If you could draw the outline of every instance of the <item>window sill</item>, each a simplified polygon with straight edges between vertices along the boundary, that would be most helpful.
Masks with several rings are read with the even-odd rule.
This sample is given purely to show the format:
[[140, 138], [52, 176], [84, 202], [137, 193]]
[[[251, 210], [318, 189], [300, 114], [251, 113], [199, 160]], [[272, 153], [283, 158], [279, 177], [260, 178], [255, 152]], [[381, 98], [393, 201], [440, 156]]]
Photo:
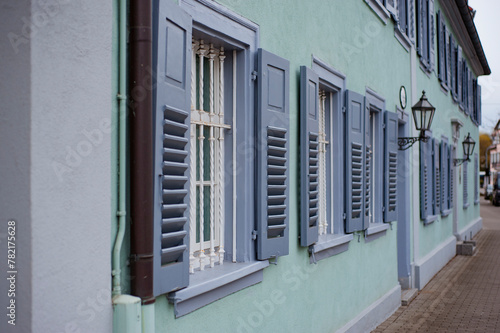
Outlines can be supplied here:
[[446, 209], [448, 210], [444, 210], [441, 212], [441, 216], [443, 217], [447, 217], [450, 213], [451, 215], [452, 210], [450, 209]]
[[469, 203], [465, 203], [464, 205], [463, 203], [463, 209], [467, 209], [468, 208], [470, 204]]
[[429, 69], [427, 64], [425, 64], [421, 59], [420, 62], [420, 68], [430, 79], [431, 75], [431, 71]]
[[366, 242], [370, 242], [381, 237], [385, 235], [390, 226], [388, 223], [384, 223], [380, 222], [382, 223], [374, 223], [366, 229], [365, 234], [365, 240]]
[[373, 10], [384, 24], [387, 24], [388, 19], [390, 18], [390, 14], [379, 0], [365, 0], [365, 1], [369, 7]]
[[427, 217], [428, 218], [423, 219], [424, 225], [428, 225], [432, 223], [438, 219], [438, 215], [431, 215]]
[[311, 246], [310, 264], [315, 262], [335, 255], [344, 252], [348, 250], [349, 243], [353, 238], [352, 234], [341, 235], [335, 234], [328, 234], [319, 236], [318, 242]]
[[190, 275], [189, 286], [184, 289], [168, 294], [168, 300], [174, 304], [175, 318], [185, 315], [217, 300], [262, 281], [263, 279], [263, 269], [269, 266], [268, 260], [248, 263], [239, 263], [225, 262], [223, 265]]
[[406, 34], [401, 31], [398, 27], [399, 26], [395, 26], [395, 31], [394, 33], [395, 37], [404, 48], [407, 52], [409, 52], [411, 48], [411, 43], [410, 39], [406, 36]]

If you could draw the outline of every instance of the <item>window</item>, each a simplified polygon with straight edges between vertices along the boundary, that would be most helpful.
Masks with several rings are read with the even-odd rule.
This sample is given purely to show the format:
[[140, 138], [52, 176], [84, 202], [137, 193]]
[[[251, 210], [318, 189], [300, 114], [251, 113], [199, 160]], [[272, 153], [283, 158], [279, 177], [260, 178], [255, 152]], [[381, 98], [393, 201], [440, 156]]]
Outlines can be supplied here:
[[437, 30], [438, 52], [438, 77], [440, 81], [442, 86], [447, 90], [451, 88], [451, 69], [450, 62], [451, 58], [450, 53], [450, 38], [448, 30], [445, 21], [444, 16], [441, 11], [438, 11], [436, 15]]
[[459, 52], [461, 55], [461, 47], [457, 45], [451, 33], [449, 37], [450, 43], [450, 56], [451, 78], [451, 89], [453, 100], [458, 103], [459, 97], [458, 99], [459, 93], [458, 94], [459, 89], [458, 87], [459, 77], [459, 70], [458, 65], [461, 61], [458, 56]]
[[415, 0], [417, 28], [417, 53], [420, 57], [420, 61], [422, 66], [425, 71], [430, 72], [434, 71], [435, 53], [435, 42], [434, 37], [435, 33], [434, 22], [434, 0]]
[[435, 139], [431, 138], [424, 142], [420, 142], [420, 212], [421, 218], [424, 222], [424, 224], [428, 224], [436, 220], [439, 213], [440, 204], [439, 179], [439, 158], [435, 158], [436, 148]]
[[[242, 18], [235, 16], [222, 6], [211, 2], [206, 4], [193, 0], [182, 0], [179, 5], [169, 1], [160, 1], [154, 17], [157, 28], [154, 32], [155, 44], [154, 64], [157, 80], [154, 93], [155, 121], [155, 173], [158, 177], [155, 187], [154, 270], [154, 295], [169, 293], [169, 300], [174, 303], [176, 316], [181, 316], [228, 294], [262, 280], [262, 269], [268, 265], [268, 261], [257, 261], [288, 254], [288, 154], [288, 109], [289, 67], [288, 61], [256, 47], [258, 27]], [[252, 88], [248, 84], [252, 78], [249, 69], [255, 69], [256, 84]], [[225, 279], [216, 279], [222, 273]], [[258, 79], [265, 74], [267, 80]]]
[[324, 258], [333, 253], [324, 250], [336, 247], [335, 254], [347, 249], [347, 243], [352, 239], [352, 235], [345, 235], [343, 226], [344, 200], [343, 192], [344, 184], [343, 172], [344, 168], [344, 116], [342, 107], [345, 76], [313, 56], [312, 69], [302, 66], [301, 71], [300, 105], [301, 175], [301, 230], [300, 241], [302, 246], [312, 246], [313, 261]]
[[471, 116], [471, 118], [473, 121], [477, 126], [481, 125], [481, 117], [482, 119], [481, 110], [481, 87], [478, 83], [477, 79], [473, 79], [472, 85], [473, 89], [473, 110]]

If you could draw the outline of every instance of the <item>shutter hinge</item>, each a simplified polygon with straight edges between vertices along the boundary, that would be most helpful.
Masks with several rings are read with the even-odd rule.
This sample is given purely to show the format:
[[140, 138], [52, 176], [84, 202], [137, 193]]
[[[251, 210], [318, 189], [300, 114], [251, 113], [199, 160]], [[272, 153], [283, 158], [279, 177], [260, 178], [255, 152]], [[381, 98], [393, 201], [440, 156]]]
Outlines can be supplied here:
[[342, 216], [343, 220], [346, 220], [346, 213], [343, 213]]
[[[278, 255], [274, 255], [270, 256], [269, 260], [269, 264], [278, 265]], [[274, 261], [271, 261], [271, 259], [274, 259]]]
[[252, 232], [252, 240], [256, 240], [257, 238], [257, 232], [258, 231], [254, 230]]
[[253, 81], [257, 80], [258, 72], [254, 70], [254, 71], [251, 72], [251, 78]]
[[382, 212], [385, 212], [385, 206], [382, 207]]
[[387, 128], [386, 127], [385, 123], [383, 123], [382, 126], [383, 129]]
[[345, 113], [346, 111], [346, 107], [344, 106], [342, 106], [342, 112]]

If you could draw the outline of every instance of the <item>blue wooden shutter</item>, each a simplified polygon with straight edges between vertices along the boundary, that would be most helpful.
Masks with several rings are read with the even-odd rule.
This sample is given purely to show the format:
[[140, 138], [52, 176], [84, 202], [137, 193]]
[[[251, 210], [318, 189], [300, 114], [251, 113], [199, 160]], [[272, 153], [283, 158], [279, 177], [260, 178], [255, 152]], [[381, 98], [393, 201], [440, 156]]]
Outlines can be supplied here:
[[448, 171], [449, 173], [448, 158], [448, 143], [442, 139], [440, 149], [440, 158], [441, 166], [440, 164], [441, 180], [441, 213], [443, 213], [449, 209], [449, 188], [448, 184], [449, 182], [449, 178]]
[[467, 208], [469, 204], [468, 203], [468, 163], [467, 161], [463, 163], [463, 208]]
[[421, 57], [425, 54], [423, 53], [424, 31], [423, 9], [423, 7], [425, 0], [416, 0], [416, 9], [415, 7], [416, 13], [416, 28], [417, 36], [416, 34], [417, 50], [417, 54]]
[[408, 8], [408, 23], [407, 21], [409, 35], [408, 36], [411, 42], [415, 45], [416, 43], [415, 19], [417, 15], [415, 7], [415, 0], [407, 0]]
[[448, 155], [449, 175], [449, 208], [453, 208], [454, 190], [454, 168], [453, 153], [451, 145], [448, 149]]
[[433, 203], [433, 209], [434, 215], [438, 215], [440, 213], [441, 201], [441, 180], [440, 169], [439, 146], [439, 141], [433, 137], [432, 141], [433, 157], [433, 168], [432, 172], [433, 178], [433, 192], [434, 196]]
[[435, 35], [436, 35], [435, 31], [435, 27], [434, 4], [434, 0], [428, 0], [428, 26], [429, 32], [428, 30], [429, 35], [428, 39], [429, 47], [429, 71], [431, 71], [435, 70]]
[[474, 156], [474, 204], [478, 204], [479, 202], [479, 170], [478, 155], [477, 152]]
[[453, 37], [451, 33], [450, 34], [450, 57], [451, 79], [451, 84], [452, 94], [454, 101], [458, 101], [457, 88], [457, 48]]
[[462, 78], [463, 74], [462, 63], [462, 51], [461, 47], [457, 44], [457, 61], [456, 65], [457, 71], [457, 99], [461, 106], [463, 101], [462, 96]]
[[352, 91], [346, 91], [346, 181], [345, 185], [346, 193], [346, 232], [350, 233], [364, 229], [363, 220], [364, 222], [364, 182], [365, 172], [364, 168], [365, 162], [364, 150], [365, 120], [366, 114], [365, 109], [364, 96]]
[[319, 92], [319, 79], [317, 73], [302, 65], [301, 70], [300, 104], [301, 148], [301, 211], [301, 236], [300, 241], [302, 246], [307, 246], [315, 243], [318, 239], [318, 235], [319, 179], [318, 174], [319, 170], [318, 166], [319, 116], [318, 96]]
[[261, 260], [286, 255], [289, 251], [289, 166], [289, 61], [262, 49], [258, 49], [258, 56], [257, 95], [258, 101], [257, 128], [257, 193], [256, 197], [257, 203], [257, 258]]
[[477, 99], [476, 97], [477, 105], [477, 124], [480, 125], [481, 125], [483, 121], [483, 117], [481, 109], [481, 85], [478, 84], [477, 87], [476, 91]]
[[438, 11], [436, 14], [437, 29], [438, 57], [438, 78], [440, 82], [444, 81], [444, 57], [443, 36], [444, 36], [443, 29], [444, 23], [441, 11]]
[[154, 294], [158, 295], [188, 286], [189, 276], [189, 262], [188, 255], [189, 235], [189, 160], [190, 120], [191, 37], [192, 23], [191, 17], [171, 1], [161, 1], [155, 17], [155, 44], [155, 64], [158, 75], [154, 95], [154, 104], [156, 119], [155, 173], [159, 178], [155, 184], [156, 194], [154, 237]]
[[371, 146], [369, 143], [372, 130], [370, 122], [370, 111], [366, 103], [366, 98], [365, 101], [364, 124], [365, 133], [364, 144], [364, 183], [363, 187], [364, 191], [363, 195], [364, 197], [364, 210], [363, 229], [368, 229], [370, 221], [370, 216], [372, 201], [372, 193], [373, 187], [371, 173], [373, 170], [373, 151], [372, 146], [376, 144], [376, 141], [372, 142]]
[[432, 165], [430, 157], [432, 152], [428, 152], [433, 146], [429, 146], [429, 142], [433, 142], [429, 139], [427, 143], [421, 142], [420, 145], [420, 215], [422, 220], [426, 220], [428, 216], [432, 215], [432, 206], [431, 177], [431, 173]]
[[445, 35], [444, 40], [445, 38], [446, 52], [446, 73], [447, 75], [446, 82], [449, 89], [452, 89], [452, 74], [451, 63], [453, 48], [452, 50], [451, 39], [451, 33], [445, 25]]
[[397, 114], [393, 112], [385, 111], [385, 126], [384, 149], [384, 222], [388, 222], [397, 220], [398, 209], [397, 202], [397, 175], [398, 153], [398, 119]]

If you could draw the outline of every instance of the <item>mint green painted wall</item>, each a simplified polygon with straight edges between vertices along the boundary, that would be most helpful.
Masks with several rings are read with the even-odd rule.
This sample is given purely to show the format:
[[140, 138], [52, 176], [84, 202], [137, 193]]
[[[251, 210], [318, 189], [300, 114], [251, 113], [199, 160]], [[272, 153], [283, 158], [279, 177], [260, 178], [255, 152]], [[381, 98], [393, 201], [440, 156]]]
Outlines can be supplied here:
[[[356, 234], [347, 252], [322, 260], [316, 265], [309, 263], [307, 248], [298, 247], [299, 227], [299, 132], [298, 128], [299, 70], [301, 65], [311, 66], [313, 54], [345, 74], [347, 88], [364, 94], [367, 86], [386, 98], [388, 110], [394, 111], [399, 99], [399, 87], [404, 84], [410, 94], [410, 73], [409, 54], [394, 37], [394, 27], [391, 21], [385, 26], [363, 1], [263, 1], [249, 1], [225, 0], [220, 2], [246, 18], [260, 25], [260, 46], [289, 60], [291, 69], [290, 84], [291, 147], [290, 156], [291, 165], [290, 254], [280, 258], [277, 266], [272, 265], [264, 270], [263, 282], [217, 301], [178, 319], [174, 318], [173, 307], [164, 296], [157, 298], [156, 309], [156, 332], [192, 332], [201, 329], [205, 332], [233, 332], [241, 325], [246, 325], [256, 332], [331, 332], [341, 327], [398, 284], [397, 275], [397, 225], [387, 231], [385, 235], [367, 244], [363, 235]], [[273, 304], [272, 315], [258, 323], [259, 304], [269, 304], [273, 292], [279, 294], [283, 304]], [[251, 323], [258, 324], [254, 329]]]
[[[432, 136], [440, 141], [442, 136], [447, 136], [449, 144], [453, 144], [451, 118], [459, 119], [464, 125], [460, 130], [460, 137], [457, 145], [456, 158], [463, 158], [463, 153], [462, 142], [469, 131], [476, 142], [479, 142], [479, 129], [465, 114], [453, 100], [452, 94], [442, 88], [437, 76], [437, 66], [438, 56], [436, 43], [436, 70], [429, 75], [419, 68], [417, 70], [417, 92], [420, 93], [424, 89], [429, 100], [436, 109], [432, 126]], [[453, 213], [445, 217], [439, 216], [438, 220], [431, 224], [426, 226], [420, 223], [419, 230], [419, 255], [422, 257], [428, 254], [453, 234]], [[474, 205], [474, 176], [473, 155], [472, 162], [468, 162], [468, 201], [470, 204], [468, 209], [463, 210], [463, 165], [455, 168], [458, 170], [457, 176], [458, 180], [457, 192], [458, 216], [458, 231], [477, 219], [479, 216], [479, 205]], [[439, 2], [435, 1], [435, 8], [436, 14], [440, 7]], [[446, 17], [447, 26], [451, 31], [451, 25]], [[478, 152], [478, 144], [473, 152]]]

